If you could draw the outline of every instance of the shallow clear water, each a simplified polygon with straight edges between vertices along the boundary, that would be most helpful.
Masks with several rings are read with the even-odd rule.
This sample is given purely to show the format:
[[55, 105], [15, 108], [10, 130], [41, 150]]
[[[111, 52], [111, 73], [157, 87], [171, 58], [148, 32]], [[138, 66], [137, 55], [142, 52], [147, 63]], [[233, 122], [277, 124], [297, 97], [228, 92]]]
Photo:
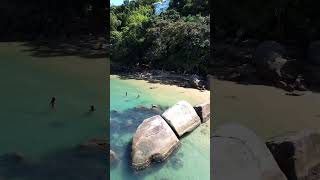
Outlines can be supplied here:
[[[110, 119], [110, 125], [111, 149], [115, 151], [120, 159], [119, 162], [111, 167], [111, 180], [132, 180], [139, 179], [152, 180], [163, 179], [178, 180], [182, 179], [193, 180], [210, 180], [210, 147], [209, 140], [210, 132], [209, 123], [203, 124], [190, 134], [181, 140], [182, 146], [163, 163], [153, 164], [145, 170], [141, 171], [134, 171], [130, 166], [131, 139], [137, 127], [144, 119], [161, 112], [154, 111], [150, 110], [151, 104], [156, 104], [162, 106], [164, 111], [167, 107], [174, 104], [178, 101], [183, 99], [187, 100], [193, 104], [199, 103], [204, 100], [195, 96], [190, 96], [181, 88], [170, 87], [163, 90], [149, 89], [157, 85], [135, 80], [121, 80], [113, 75], [110, 82], [110, 106], [111, 110]], [[140, 97], [137, 97], [139, 93]]]
[[[81, 158], [76, 158], [71, 155], [75, 151], [75, 146], [95, 138], [101, 138], [105, 136], [106, 132], [106, 69], [106, 59], [90, 59], [72, 56], [42, 57], [35, 57], [28, 51], [29, 47], [24, 45], [24, 43], [0, 43], [0, 74], [1, 84], [0, 95], [1, 99], [0, 110], [0, 179], [26, 179], [30, 180], [57, 179], [76, 179], [88, 177], [93, 177], [90, 179], [96, 179], [93, 173], [101, 174], [101, 169], [87, 169], [85, 173], [81, 173], [81, 168], [86, 169], [85, 165], [80, 167]], [[8, 153], [19, 153], [28, 162], [27, 166], [5, 156]], [[56, 96], [56, 111], [50, 110], [49, 103], [52, 96]], [[88, 111], [91, 104], [96, 106], [97, 112], [90, 114]], [[75, 165], [77, 161], [79, 166]]]

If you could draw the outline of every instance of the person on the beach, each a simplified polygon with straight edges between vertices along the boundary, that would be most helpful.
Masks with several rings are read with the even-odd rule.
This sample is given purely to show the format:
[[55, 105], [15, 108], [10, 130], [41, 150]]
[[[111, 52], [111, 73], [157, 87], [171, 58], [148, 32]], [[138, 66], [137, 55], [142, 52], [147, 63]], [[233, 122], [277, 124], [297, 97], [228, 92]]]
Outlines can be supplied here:
[[95, 107], [96, 106], [92, 105], [90, 107], [90, 112], [94, 112], [95, 111]]
[[50, 102], [51, 108], [54, 109], [55, 109], [55, 106], [56, 98], [54, 97], [53, 96]]

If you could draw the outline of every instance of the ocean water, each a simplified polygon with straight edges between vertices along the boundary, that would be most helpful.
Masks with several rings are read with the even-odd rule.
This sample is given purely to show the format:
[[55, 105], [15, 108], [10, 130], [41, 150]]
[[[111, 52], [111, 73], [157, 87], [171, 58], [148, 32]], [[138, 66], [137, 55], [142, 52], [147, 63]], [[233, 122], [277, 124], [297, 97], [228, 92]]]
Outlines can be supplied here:
[[[156, 84], [150, 84], [143, 81], [135, 80], [122, 80], [115, 76], [111, 76], [110, 85], [110, 145], [112, 150], [116, 152], [119, 160], [116, 164], [111, 165], [111, 171], [110, 178], [113, 180], [162, 180], [210, 180], [210, 132], [209, 123], [205, 123], [200, 126], [194, 131], [180, 140], [182, 144], [179, 149], [164, 162], [152, 164], [149, 168], [141, 171], [134, 171], [130, 165], [131, 141], [137, 127], [144, 119], [154, 115], [159, 114], [168, 107], [183, 99], [188, 101], [193, 104], [201, 103], [202, 101], [207, 100], [209, 96], [200, 97], [195, 95], [193, 96], [183, 88], [169, 87], [162, 89]], [[160, 105], [162, 109], [157, 111], [149, 110], [152, 104]], [[137, 98], [138, 94], [141, 97]]]
[[[28, 50], [32, 49], [24, 43], [0, 43], [0, 100], [0, 179], [9, 180], [52, 180], [57, 179], [62, 180], [97, 179], [105, 178], [105, 161], [100, 154], [81, 154], [76, 147], [80, 144], [95, 138], [102, 138], [106, 136], [107, 119], [106, 100], [106, 59], [93, 59], [74, 56], [52, 56], [36, 57]], [[56, 110], [50, 109], [49, 104], [52, 95], [56, 97]], [[87, 113], [91, 104], [95, 105], [97, 110], [93, 113]], [[22, 160], [18, 158], [11, 154], [19, 154]], [[90, 162], [93, 166], [89, 166]]]

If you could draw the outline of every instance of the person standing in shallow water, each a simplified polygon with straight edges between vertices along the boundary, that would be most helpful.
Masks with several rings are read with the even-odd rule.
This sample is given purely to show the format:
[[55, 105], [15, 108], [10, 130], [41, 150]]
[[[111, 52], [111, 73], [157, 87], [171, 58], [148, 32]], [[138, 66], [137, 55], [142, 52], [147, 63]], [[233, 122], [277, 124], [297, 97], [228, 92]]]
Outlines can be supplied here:
[[95, 111], [95, 107], [96, 106], [92, 105], [90, 107], [90, 112], [94, 112]]
[[55, 109], [55, 105], [56, 99], [55, 97], [52, 97], [50, 103], [51, 108], [54, 109]]
[[126, 91], [126, 95], [127, 97], [127, 93]]

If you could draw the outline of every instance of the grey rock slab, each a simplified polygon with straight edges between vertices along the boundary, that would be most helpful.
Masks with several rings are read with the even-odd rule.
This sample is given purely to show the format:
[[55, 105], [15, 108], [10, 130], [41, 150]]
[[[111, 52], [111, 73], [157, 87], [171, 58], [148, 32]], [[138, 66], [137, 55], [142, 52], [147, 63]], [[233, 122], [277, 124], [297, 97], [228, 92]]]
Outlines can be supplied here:
[[139, 126], [133, 138], [132, 145], [132, 150], [131, 154], [132, 158], [132, 166], [136, 169], [142, 169], [148, 167], [153, 161], [160, 162], [166, 159], [175, 149], [179, 147], [180, 143], [179, 140], [173, 131], [163, 118], [159, 115], [157, 115], [144, 120]]
[[178, 135], [180, 137], [184, 134], [192, 131], [201, 124], [201, 122], [200, 118], [196, 112], [192, 105], [191, 105], [186, 101], [180, 101], [165, 111], [162, 115], [162, 116]]

